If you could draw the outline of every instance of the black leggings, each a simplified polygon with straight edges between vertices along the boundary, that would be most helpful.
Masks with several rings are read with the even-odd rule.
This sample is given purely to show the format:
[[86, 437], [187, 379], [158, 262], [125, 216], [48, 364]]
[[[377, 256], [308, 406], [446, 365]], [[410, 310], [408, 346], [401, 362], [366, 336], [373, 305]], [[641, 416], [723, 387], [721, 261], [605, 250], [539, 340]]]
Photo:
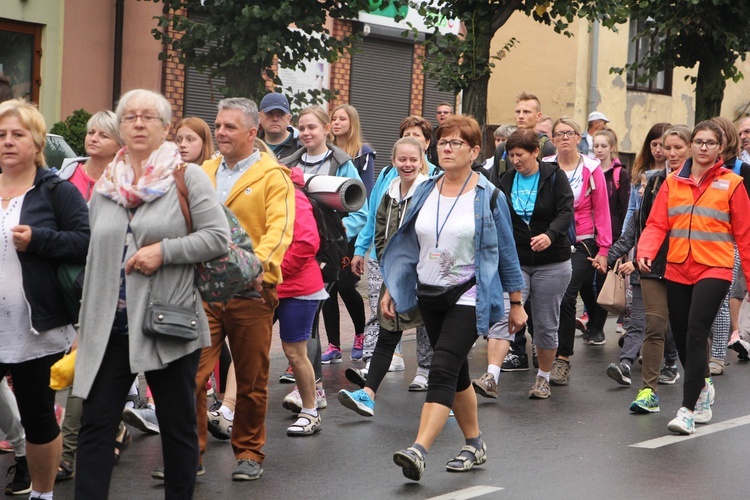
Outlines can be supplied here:
[[[331, 286], [329, 293], [330, 297], [325, 301], [322, 308], [324, 323], [329, 343], [340, 348], [340, 315], [337, 295], [340, 295], [352, 320], [356, 335], [363, 334], [366, 320], [364, 302], [356, 286], [360, 278], [352, 273], [350, 264], [341, 270], [339, 280]], [[348, 263], [354, 254], [354, 239], [349, 244], [349, 256]]]
[[396, 348], [402, 336], [402, 331], [391, 331], [386, 329], [381, 326], [379, 332], [377, 342], [370, 363], [369, 370], [367, 374], [365, 387], [370, 388], [373, 392], [377, 392], [380, 384], [387, 373]]
[[685, 377], [682, 406], [692, 410], [697, 402], [700, 392], [705, 384], [705, 378], [710, 376], [708, 365], [708, 338], [716, 315], [730, 285], [729, 281], [712, 278], [700, 280], [693, 285], [685, 285], [667, 280], [667, 299], [670, 323], [679, 357], [684, 369]]
[[13, 390], [28, 443], [40, 445], [52, 442], [60, 433], [60, 429], [57, 423], [54, 410], [55, 398], [55, 391], [49, 388], [51, 366], [63, 357], [64, 352], [58, 353], [14, 364], [0, 364], [0, 376], [4, 376], [8, 373], [12, 375]]
[[472, 306], [457, 305], [446, 311], [438, 311], [426, 308], [420, 305], [420, 310], [433, 351], [433, 355], [429, 374], [428, 389], [426, 399], [426, 403], [436, 403], [452, 408], [456, 393], [468, 389], [471, 385], [471, 381], [467, 356], [477, 339], [476, 328], [476, 309]]

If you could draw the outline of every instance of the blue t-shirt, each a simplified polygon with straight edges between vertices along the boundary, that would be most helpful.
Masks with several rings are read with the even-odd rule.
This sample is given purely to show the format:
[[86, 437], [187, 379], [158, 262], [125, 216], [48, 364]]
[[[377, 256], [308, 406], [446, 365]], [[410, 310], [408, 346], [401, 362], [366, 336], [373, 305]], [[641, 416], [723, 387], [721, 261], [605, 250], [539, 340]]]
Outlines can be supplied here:
[[511, 198], [513, 209], [522, 219], [528, 225], [534, 210], [540, 174], [537, 169], [537, 172], [529, 176], [525, 176], [519, 173], [515, 176], [511, 193]]

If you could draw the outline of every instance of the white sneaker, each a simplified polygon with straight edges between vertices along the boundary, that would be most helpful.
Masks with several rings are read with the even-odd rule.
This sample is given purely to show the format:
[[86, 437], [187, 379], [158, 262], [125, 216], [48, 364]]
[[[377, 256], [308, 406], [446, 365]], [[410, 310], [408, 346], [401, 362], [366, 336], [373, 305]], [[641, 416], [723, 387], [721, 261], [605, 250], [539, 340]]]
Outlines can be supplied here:
[[404, 371], [405, 369], [405, 364], [402, 355], [397, 353], [394, 353], [393, 357], [388, 370], [389, 372]]
[[676, 417], [668, 423], [668, 430], [679, 434], [688, 435], [695, 433], [694, 416], [687, 408], [681, 407], [678, 411]]
[[716, 393], [712, 383], [711, 384], [710, 379], [706, 379], [706, 384], [700, 393], [699, 398], [696, 404], [694, 414], [694, 419], [695, 423], [702, 424], [709, 423], [712, 417], [711, 402]]

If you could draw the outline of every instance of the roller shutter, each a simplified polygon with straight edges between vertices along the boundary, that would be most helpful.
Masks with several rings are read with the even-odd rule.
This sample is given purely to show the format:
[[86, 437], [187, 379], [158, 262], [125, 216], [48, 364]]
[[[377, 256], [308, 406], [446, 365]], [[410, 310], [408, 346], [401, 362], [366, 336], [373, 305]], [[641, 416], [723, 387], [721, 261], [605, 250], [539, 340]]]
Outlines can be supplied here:
[[218, 91], [224, 84], [224, 78], [214, 78], [209, 82], [208, 74], [201, 74], [192, 67], [188, 67], [185, 76], [185, 92], [184, 117], [193, 116], [201, 118], [208, 123], [212, 131], [214, 130], [214, 123], [217, 113], [217, 104], [224, 96]]
[[364, 138], [377, 153], [376, 174], [390, 163], [390, 154], [392, 146], [399, 136], [399, 126], [404, 117], [409, 116], [412, 73], [413, 44], [371, 37], [366, 37], [357, 45], [357, 49], [352, 58], [350, 86], [350, 103], [358, 110]]

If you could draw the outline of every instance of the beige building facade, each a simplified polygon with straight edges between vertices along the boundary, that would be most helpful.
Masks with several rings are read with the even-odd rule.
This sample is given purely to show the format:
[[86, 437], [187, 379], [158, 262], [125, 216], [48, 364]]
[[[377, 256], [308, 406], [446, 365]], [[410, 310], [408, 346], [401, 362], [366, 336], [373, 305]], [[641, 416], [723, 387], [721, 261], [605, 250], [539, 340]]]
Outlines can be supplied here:
[[[684, 77], [695, 75], [698, 69], [674, 68], [672, 76], [671, 93], [666, 94], [629, 90], [626, 75], [610, 73], [610, 67], [622, 67], [628, 59], [629, 25], [619, 26], [617, 33], [605, 28], [598, 29], [598, 43], [594, 43], [596, 35], [591, 23], [577, 19], [570, 27], [575, 36], [570, 38], [554, 32], [551, 27], [539, 24], [522, 13], [516, 13], [496, 34], [493, 40], [493, 52], [499, 51], [512, 36], [519, 41], [496, 66], [490, 81], [488, 100], [488, 124], [514, 123], [514, 99], [522, 90], [537, 95], [542, 103], [542, 111], [555, 119], [563, 115], [572, 116], [585, 130], [588, 113], [595, 110], [603, 112], [611, 121], [609, 125], [618, 135], [621, 151], [635, 153], [639, 150], [648, 130], [654, 123], [667, 122], [692, 126], [695, 107], [694, 85]], [[737, 61], [746, 78], [736, 83], [728, 80], [722, 108], [722, 115], [735, 121], [741, 113], [750, 114], [750, 108], [744, 109], [750, 102], [750, 62]]]

